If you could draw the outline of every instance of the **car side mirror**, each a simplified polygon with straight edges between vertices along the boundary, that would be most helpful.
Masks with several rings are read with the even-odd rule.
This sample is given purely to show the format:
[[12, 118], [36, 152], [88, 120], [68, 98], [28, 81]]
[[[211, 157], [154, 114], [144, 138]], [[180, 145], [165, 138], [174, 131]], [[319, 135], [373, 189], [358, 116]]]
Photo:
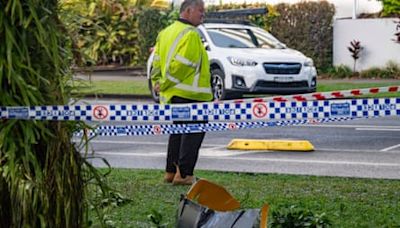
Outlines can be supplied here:
[[203, 46], [204, 45], [206, 51], [210, 51], [211, 50], [209, 45], [208, 42], [203, 42]]

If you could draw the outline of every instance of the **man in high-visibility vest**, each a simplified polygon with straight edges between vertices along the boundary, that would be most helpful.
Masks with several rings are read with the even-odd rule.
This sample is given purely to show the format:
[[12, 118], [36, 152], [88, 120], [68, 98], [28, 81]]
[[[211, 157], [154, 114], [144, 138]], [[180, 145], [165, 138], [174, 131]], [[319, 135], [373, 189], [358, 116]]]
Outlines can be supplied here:
[[[151, 76], [153, 87], [160, 95], [160, 102], [164, 104], [173, 103], [189, 103], [205, 101], [212, 101], [212, 96], [210, 82], [210, 78], [209, 63], [207, 54], [200, 37], [195, 27], [202, 23], [204, 16], [204, 4], [203, 0], [184, 0], [180, 9], [180, 18], [171, 25], [166, 28], [159, 33], [156, 43], [152, 68]], [[165, 182], [171, 182], [176, 185], [192, 184], [194, 180], [193, 173], [198, 157], [199, 150], [204, 137], [205, 133], [194, 133], [192, 134], [173, 134], [169, 136], [166, 170], [164, 178]], [[186, 121], [174, 121], [174, 123], [194, 123]]]

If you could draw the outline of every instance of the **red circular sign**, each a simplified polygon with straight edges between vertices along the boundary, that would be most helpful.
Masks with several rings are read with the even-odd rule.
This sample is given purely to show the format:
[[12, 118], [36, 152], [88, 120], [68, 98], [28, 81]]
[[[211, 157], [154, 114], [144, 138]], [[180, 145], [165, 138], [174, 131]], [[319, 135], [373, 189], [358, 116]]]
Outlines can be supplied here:
[[153, 128], [153, 132], [156, 134], [160, 134], [162, 130], [160, 126], [161, 125], [154, 125]]
[[267, 114], [268, 109], [267, 108], [266, 104], [262, 103], [258, 103], [254, 105], [252, 110], [255, 117], [260, 118], [262, 118], [266, 116]]
[[93, 115], [96, 119], [100, 119], [101, 120], [107, 118], [108, 114], [108, 110], [107, 107], [103, 106], [95, 106], [93, 110]]
[[231, 130], [236, 130], [236, 126], [237, 127], [235, 123], [229, 123], [228, 125], [228, 129]]

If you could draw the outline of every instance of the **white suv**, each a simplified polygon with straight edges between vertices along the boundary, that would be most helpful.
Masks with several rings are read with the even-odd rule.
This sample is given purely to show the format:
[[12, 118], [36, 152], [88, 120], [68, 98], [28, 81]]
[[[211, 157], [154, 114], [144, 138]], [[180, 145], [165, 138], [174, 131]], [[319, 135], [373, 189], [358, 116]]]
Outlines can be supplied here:
[[[317, 72], [312, 60], [298, 51], [288, 48], [269, 33], [262, 29], [248, 24], [232, 23], [204, 23], [197, 28], [201, 36], [209, 57], [211, 73], [212, 77], [211, 81], [214, 98], [219, 100], [226, 99], [239, 98], [244, 94], [289, 94], [315, 92]], [[151, 55], [147, 63], [147, 73], [148, 79], [150, 79], [150, 73], [153, 55]], [[158, 100], [158, 95], [152, 92], [153, 99]], [[149, 80], [149, 86], [152, 91], [151, 84]]]

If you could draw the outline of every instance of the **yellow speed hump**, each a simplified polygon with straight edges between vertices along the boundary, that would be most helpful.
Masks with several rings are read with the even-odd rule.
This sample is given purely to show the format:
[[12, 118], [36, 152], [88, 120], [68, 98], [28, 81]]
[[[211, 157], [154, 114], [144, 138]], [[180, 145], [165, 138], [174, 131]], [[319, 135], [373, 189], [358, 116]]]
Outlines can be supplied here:
[[259, 150], [282, 151], [313, 151], [314, 147], [309, 141], [305, 140], [266, 140], [244, 139], [233, 139], [227, 146], [228, 149], [237, 150]]

